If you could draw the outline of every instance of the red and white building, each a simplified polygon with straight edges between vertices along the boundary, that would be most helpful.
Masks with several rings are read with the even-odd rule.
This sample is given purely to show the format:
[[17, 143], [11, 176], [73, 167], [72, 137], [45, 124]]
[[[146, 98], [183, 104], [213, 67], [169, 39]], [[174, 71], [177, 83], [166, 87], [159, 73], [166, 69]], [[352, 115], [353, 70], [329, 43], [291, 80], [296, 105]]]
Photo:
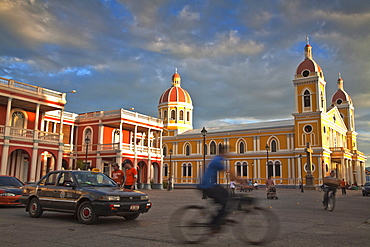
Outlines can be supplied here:
[[121, 164], [124, 159], [130, 159], [139, 171], [138, 187], [143, 189], [162, 188], [162, 157], [161, 153], [163, 126], [162, 120], [123, 109], [108, 111], [101, 111], [78, 114], [64, 112], [67, 94], [3, 78], [0, 79], [0, 174], [15, 176], [23, 181], [36, 181], [51, 170], [64, 169], [86, 169], [97, 168], [110, 176], [111, 164], [116, 163]]

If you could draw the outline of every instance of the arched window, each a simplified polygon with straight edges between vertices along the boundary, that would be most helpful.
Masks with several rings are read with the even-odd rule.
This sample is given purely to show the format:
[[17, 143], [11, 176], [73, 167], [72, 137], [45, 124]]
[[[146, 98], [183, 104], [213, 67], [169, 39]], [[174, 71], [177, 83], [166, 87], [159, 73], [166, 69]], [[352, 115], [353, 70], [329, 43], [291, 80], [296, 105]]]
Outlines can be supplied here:
[[192, 166], [189, 162], [189, 164], [184, 163], [183, 165], [182, 163], [182, 176], [185, 177], [191, 177], [192, 175]]
[[169, 169], [168, 164], [164, 164], [163, 170], [164, 172], [164, 176], [168, 176], [169, 174]]
[[271, 152], [276, 152], [277, 150], [277, 144], [275, 140], [272, 140], [271, 143]]
[[[84, 132], [84, 138], [82, 142], [83, 142], [83, 145], [86, 151], [86, 147], [88, 147], [89, 150], [91, 150], [92, 144], [93, 143], [92, 136], [92, 132], [91, 128], [86, 128]], [[86, 145], [87, 144], [89, 145]]]
[[243, 141], [242, 140], [239, 144], [239, 153], [244, 153], [245, 151], [245, 145]]
[[242, 165], [242, 176], [248, 176], [248, 164], [245, 162], [243, 162]]
[[247, 177], [248, 175], [248, 163], [246, 162], [237, 162], [235, 166], [236, 166], [236, 176], [241, 177]]
[[185, 150], [186, 157], [187, 156], [191, 155], [190, 154], [190, 145], [186, 145]]
[[163, 156], [167, 156], [167, 148], [165, 145], [163, 148]]
[[164, 110], [164, 120], [167, 120], [168, 119], [168, 115], [167, 110]]
[[242, 172], [241, 163], [239, 162], [237, 162], [235, 166], [236, 166], [236, 176], [239, 177], [240, 177]]
[[274, 175], [273, 172], [273, 162], [271, 161], [270, 160], [267, 164], [268, 168], [267, 166], [268, 174], [268, 176], [273, 176]]
[[210, 155], [215, 155], [216, 153], [216, 145], [214, 141], [213, 140], [210, 144]]
[[120, 141], [119, 136], [120, 138], [120, 133], [119, 129], [115, 129], [114, 131], [113, 129], [113, 134], [112, 139], [113, 141], [111, 142], [115, 143], [119, 143]]
[[223, 146], [220, 142], [218, 145], [218, 153], [220, 153], [223, 148]]
[[175, 110], [171, 110], [171, 120], [176, 120], [176, 111]]
[[179, 120], [184, 120], [184, 115], [183, 117], [184, 114], [182, 109], [180, 112]]
[[304, 93], [304, 107], [309, 107], [311, 106], [310, 101], [311, 101], [310, 96], [310, 92], [307, 90], [305, 90]]
[[190, 113], [191, 112], [187, 111], [187, 121], [190, 121]]
[[14, 111], [12, 114], [11, 126], [13, 127], [20, 128], [26, 128], [26, 121], [24, 113], [20, 111]]
[[275, 176], [281, 176], [281, 173], [280, 170], [281, 172], [280, 167], [281, 165], [279, 161], [276, 161], [275, 164]]

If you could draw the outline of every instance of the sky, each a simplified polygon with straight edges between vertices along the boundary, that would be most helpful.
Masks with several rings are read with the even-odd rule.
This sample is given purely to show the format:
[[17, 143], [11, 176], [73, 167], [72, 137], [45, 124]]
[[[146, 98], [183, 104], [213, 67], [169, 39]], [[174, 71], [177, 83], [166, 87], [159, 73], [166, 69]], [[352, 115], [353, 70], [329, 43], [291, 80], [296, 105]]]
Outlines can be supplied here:
[[177, 68], [182, 80], [180, 86], [191, 94], [194, 107], [194, 128], [210, 127], [285, 119], [293, 119], [294, 105], [294, 87], [292, 82], [297, 67], [304, 60], [304, 48], [307, 36], [312, 47], [313, 58], [321, 67], [325, 74], [328, 108], [332, 97], [337, 90], [338, 72], [344, 81], [344, 89], [352, 98], [355, 108], [355, 120], [359, 150], [370, 158], [370, 2], [366, 0], [334, 0], [328, 1], [310, 0], [122, 0], [0, 0], [0, 76], [22, 82], [62, 92], [77, 90], [76, 94], [67, 94], [66, 111], [80, 113], [102, 110], [131, 109], [149, 116], [157, 117], [157, 106], [161, 94], [172, 85], [171, 78]]

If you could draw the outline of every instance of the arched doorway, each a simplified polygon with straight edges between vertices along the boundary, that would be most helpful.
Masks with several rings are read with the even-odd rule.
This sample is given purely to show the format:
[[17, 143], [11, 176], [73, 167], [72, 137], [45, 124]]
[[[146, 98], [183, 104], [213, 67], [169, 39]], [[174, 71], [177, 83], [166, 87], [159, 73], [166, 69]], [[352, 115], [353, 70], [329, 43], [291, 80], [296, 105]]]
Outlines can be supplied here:
[[43, 151], [39, 156], [39, 164], [37, 174], [39, 174], [39, 175], [38, 179], [42, 177], [51, 171], [56, 170], [56, 160], [53, 154], [47, 151]]
[[17, 178], [23, 182], [25, 182], [29, 181], [30, 160], [30, 155], [25, 150], [21, 149], [17, 149], [17, 150], [12, 151], [9, 156], [6, 174]]
[[150, 184], [148, 180], [148, 172], [147, 165], [144, 161], [140, 161], [137, 165], [138, 173], [138, 179], [137, 181], [139, 190], [140, 189], [150, 189]]
[[163, 189], [162, 180], [162, 174], [160, 166], [157, 162], [153, 162], [150, 167], [150, 180], [152, 188], [153, 189]]

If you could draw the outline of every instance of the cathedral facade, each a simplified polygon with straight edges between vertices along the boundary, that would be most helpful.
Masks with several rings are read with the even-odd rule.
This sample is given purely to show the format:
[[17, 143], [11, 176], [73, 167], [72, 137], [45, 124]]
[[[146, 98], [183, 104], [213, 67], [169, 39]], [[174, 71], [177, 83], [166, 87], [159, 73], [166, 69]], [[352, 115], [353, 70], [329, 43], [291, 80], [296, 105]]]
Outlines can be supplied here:
[[175, 186], [192, 187], [199, 183], [205, 168], [218, 151], [221, 146], [227, 146], [229, 155], [224, 165], [228, 169], [218, 174], [218, 180], [219, 184], [229, 184], [229, 170], [234, 170], [236, 174], [248, 180], [258, 181], [261, 185], [269, 175], [278, 184], [293, 186], [297, 185], [308, 176], [313, 180], [313, 185], [321, 184], [323, 178], [332, 170], [336, 171], [337, 177], [351, 183], [363, 184], [365, 180], [365, 167], [366, 157], [357, 148], [357, 134], [355, 130], [354, 105], [351, 98], [344, 90], [344, 82], [340, 75], [337, 82], [338, 90], [329, 98], [330, 106], [327, 108], [326, 83], [322, 69], [312, 58], [312, 47], [307, 43], [304, 49], [305, 58], [297, 67], [293, 80], [295, 103], [295, 110], [292, 114], [293, 118], [281, 121], [273, 121], [217, 127], [205, 127], [198, 129], [192, 129], [192, 102], [189, 94], [186, 90], [181, 88], [181, 76], [176, 72], [172, 78], [172, 86], [164, 92], [160, 98], [158, 107], [159, 117], [164, 123], [163, 150], [163, 171], [164, 181], [172, 176]]

